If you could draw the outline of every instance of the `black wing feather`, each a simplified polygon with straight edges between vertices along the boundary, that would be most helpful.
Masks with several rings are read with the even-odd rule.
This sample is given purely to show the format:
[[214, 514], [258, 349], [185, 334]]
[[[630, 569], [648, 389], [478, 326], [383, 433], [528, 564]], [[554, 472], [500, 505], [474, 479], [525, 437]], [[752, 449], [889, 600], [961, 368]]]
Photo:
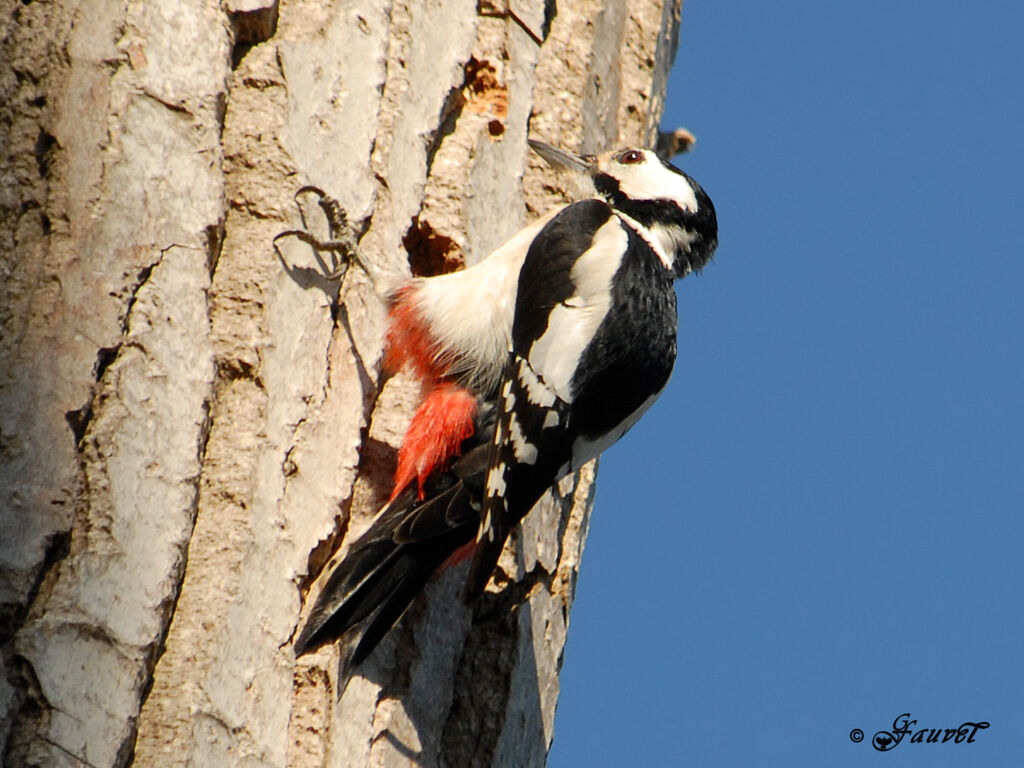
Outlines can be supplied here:
[[355, 649], [361, 649], [359, 659], [349, 659], [350, 666], [358, 663], [400, 617], [437, 568], [460, 547], [470, 541], [478, 526], [480, 506], [466, 486], [479, 486], [483, 480], [474, 476], [484, 464], [481, 457], [490, 449], [484, 443], [471, 450], [447, 472], [432, 476], [426, 484], [427, 498], [421, 502], [414, 487], [405, 491], [388, 506], [329, 575], [295, 644], [295, 654], [301, 655], [349, 633], [357, 634]]
[[[616, 214], [607, 203], [590, 198], [566, 207], [544, 227], [530, 246], [519, 277], [510, 351], [498, 400], [499, 416], [492, 447], [481, 525], [464, 595], [470, 600], [482, 593], [497, 563], [508, 535], [549, 487], [558, 479], [570, 462], [572, 441], [568, 407], [544, 381], [542, 373], [534, 370], [527, 359], [531, 346], [547, 332], [552, 311], [577, 293], [571, 273], [579, 258], [593, 246], [596, 233]], [[516, 454], [517, 439], [528, 446], [527, 452], [537, 452], [529, 461]]]
[[595, 234], [614, 214], [609, 205], [594, 198], [571, 204], [551, 220], [538, 235], [530, 246], [519, 278], [512, 335], [514, 351], [525, 356], [533, 342], [544, 334], [552, 308], [572, 297], [575, 288], [569, 274], [579, 257], [590, 248]]

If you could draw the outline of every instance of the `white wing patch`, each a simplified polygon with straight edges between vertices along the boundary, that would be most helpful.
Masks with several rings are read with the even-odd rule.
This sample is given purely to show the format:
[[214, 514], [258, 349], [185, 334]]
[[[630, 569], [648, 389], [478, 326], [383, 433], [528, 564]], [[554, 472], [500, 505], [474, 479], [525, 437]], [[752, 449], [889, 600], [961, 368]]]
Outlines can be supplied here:
[[520, 423], [513, 412], [510, 416], [509, 435], [512, 445], [515, 457], [518, 462], [531, 465], [536, 463], [538, 456], [538, 450], [536, 446], [528, 440], [523, 432]]
[[504, 404], [504, 409], [507, 411], [513, 411], [516, 401], [516, 397], [511, 391], [511, 381], [506, 381], [502, 389]]
[[477, 533], [476, 540], [478, 544], [483, 538], [486, 533], [489, 541], [494, 541], [494, 533], [492, 523], [491, 513], [489, 509]]
[[[506, 491], [505, 477], [507, 469], [502, 461], [489, 469], [486, 484], [485, 494], [491, 498], [503, 498]], [[478, 531], [476, 539], [479, 543], [486, 533], [490, 541], [494, 541], [494, 534], [491, 515], [491, 507], [487, 506], [488, 511]]]
[[543, 335], [534, 342], [527, 355], [530, 365], [559, 398], [566, 402], [572, 402], [573, 395], [570, 384], [578, 362], [610, 308], [612, 279], [620, 265], [629, 243], [626, 226], [618, 217], [612, 217], [595, 233], [591, 247], [578, 258], [570, 273], [576, 291], [568, 300], [554, 308], [548, 318], [548, 325]]
[[[519, 381], [525, 389], [530, 403], [545, 408], [550, 408], [555, 402], [556, 398], [555, 394], [545, 383], [541, 381], [524, 358], [519, 358], [517, 368]], [[512, 383], [507, 382], [506, 386], [510, 388]]]

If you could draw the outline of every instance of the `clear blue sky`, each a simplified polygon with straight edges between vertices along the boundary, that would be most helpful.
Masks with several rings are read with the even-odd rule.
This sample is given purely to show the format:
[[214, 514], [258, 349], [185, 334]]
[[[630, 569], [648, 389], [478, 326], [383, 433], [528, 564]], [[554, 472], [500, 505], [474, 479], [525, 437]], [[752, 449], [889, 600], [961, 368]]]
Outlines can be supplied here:
[[[722, 240], [717, 256], [701, 276], [680, 283], [680, 355], [669, 390], [640, 424], [602, 459], [595, 510], [572, 617], [550, 766], [557, 768], [616, 766], [1024, 766], [1024, 128], [1024, 2], [685, 0], [681, 40], [664, 126], [685, 125], [698, 135], [697, 151], [676, 161], [703, 184], [716, 203]], [[966, 721], [990, 721], [973, 744], [900, 744], [891, 754], [872, 750], [871, 737], [905, 711], [928, 728], [952, 728]], [[854, 727], [866, 732], [863, 743], [850, 742]]]

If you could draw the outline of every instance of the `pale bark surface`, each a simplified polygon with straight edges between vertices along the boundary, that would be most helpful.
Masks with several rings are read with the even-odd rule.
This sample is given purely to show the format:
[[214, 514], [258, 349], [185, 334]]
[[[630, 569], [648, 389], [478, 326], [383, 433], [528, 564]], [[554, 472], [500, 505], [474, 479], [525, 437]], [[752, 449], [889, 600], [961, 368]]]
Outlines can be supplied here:
[[363, 254], [398, 271], [436, 271], [481, 258], [533, 217], [565, 199], [560, 182], [527, 153], [526, 135], [586, 151], [653, 141], [677, 33], [680, 7], [651, 0], [584, 0], [560, 3], [519, 0], [268, 0], [84, 1], [0, 0], [0, 276], [0, 748], [5, 766], [540, 766], [551, 743], [563, 644], [593, 496], [593, 466], [566, 480], [533, 512], [504, 555], [488, 594], [470, 611], [457, 598], [464, 566], [445, 571], [338, 698], [335, 648], [295, 661], [290, 642], [317, 576], [368, 523], [388, 492], [395, 452], [418, 391], [403, 375], [382, 379], [379, 368], [384, 308], [361, 271], [332, 282], [307, 246], [286, 240], [281, 261], [270, 246], [275, 234], [300, 223], [292, 195], [302, 184], [320, 185], [360, 225]]

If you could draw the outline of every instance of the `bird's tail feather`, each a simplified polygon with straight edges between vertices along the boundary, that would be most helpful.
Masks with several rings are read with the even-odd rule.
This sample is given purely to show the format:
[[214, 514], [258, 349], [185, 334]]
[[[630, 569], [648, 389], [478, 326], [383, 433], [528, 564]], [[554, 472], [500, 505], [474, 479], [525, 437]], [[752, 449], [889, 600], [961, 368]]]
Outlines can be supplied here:
[[296, 655], [302, 655], [338, 638], [345, 637], [351, 650], [348, 666], [353, 668], [364, 660], [402, 615], [433, 574], [451, 554], [473, 538], [479, 516], [471, 507], [469, 495], [459, 480], [420, 503], [412, 490], [389, 504], [381, 515], [359, 539], [327, 579], [295, 644]]

